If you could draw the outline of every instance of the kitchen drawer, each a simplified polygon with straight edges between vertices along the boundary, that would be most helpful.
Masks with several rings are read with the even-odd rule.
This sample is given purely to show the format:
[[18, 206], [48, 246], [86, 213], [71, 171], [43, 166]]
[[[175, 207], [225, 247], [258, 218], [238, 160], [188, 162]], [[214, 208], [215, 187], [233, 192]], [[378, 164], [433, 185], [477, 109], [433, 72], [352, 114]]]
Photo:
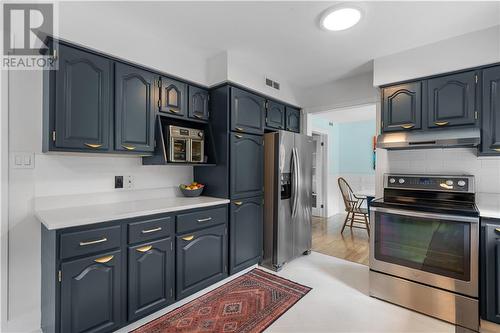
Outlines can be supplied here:
[[182, 214], [177, 215], [177, 225], [176, 229], [177, 233], [182, 233], [197, 229], [220, 224], [226, 223], [227, 219], [227, 207], [219, 207], [221, 208], [210, 209], [193, 212]]
[[121, 227], [118, 225], [114, 226], [99, 228], [88, 230], [63, 233], [60, 237], [60, 258], [64, 259], [89, 254], [107, 250], [120, 247], [120, 241]]
[[156, 218], [134, 222], [128, 224], [128, 243], [134, 243], [151, 240], [163, 237], [166, 237], [174, 233], [173, 217], [169, 216], [164, 217]]

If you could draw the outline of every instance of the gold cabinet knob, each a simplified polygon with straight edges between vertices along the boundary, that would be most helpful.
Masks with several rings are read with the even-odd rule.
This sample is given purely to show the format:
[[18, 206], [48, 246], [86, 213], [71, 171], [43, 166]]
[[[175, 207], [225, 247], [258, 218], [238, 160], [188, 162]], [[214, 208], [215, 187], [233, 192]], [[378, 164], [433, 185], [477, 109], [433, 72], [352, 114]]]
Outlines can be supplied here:
[[98, 263], [106, 263], [112, 260], [115, 257], [112, 255], [107, 255], [109, 256], [105, 256], [95, 259], [94, 261]]
[[412, 124], [405, 124], [400, 126], [405, 129], [410, 129], [414, 127], [416, 125]]
[[182, 237], [182, 239], [186, 241], [190, 241], [194, 239], [194, 235], [192, 235], [190, 236]]
[[449, 122], [447, 121], [443, 121], [445, 122], [435, 122], [434, 124], [438, 126], [444, 126], [449, 124]]
[[103, 144], [98, 144], [84, 143], [84, 145], [90, 148], [97, 149], [103, 146], [101, 145]]
[[138, 252], [142, 252], [142, 253], [150, 251], [152, 249], [152, 245], [147, 245], [136, 249]]
[[241, 206], [242, 205], [242, 201], [234, 201], [233, 203], [238, 206]]
[[134, 150], [137, 148], [134, 146], [122, 145], [122, 147], [126, 149], [132, 151], [130, 150]]

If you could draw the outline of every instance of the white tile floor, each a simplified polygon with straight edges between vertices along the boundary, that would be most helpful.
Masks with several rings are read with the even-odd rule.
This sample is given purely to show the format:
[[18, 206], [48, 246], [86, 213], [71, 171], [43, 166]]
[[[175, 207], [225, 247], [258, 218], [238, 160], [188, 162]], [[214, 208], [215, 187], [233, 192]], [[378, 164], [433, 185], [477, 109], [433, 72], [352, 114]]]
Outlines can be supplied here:
[[[451, 333], [455, 332], [454, 326], [446, 323], [391, 304], [369, 297], [368, 293], [369, 283], [367, 266], [362, 265], [318, 253], [313, 252], [308, 256], [301, 257], [286, 265], [278, 275], [313, 288], [308, 294], [268, 328], [266, 332], [367, 332], [373, 333], [382, 332], [387, 333], [392, 332], [397, 333], [410, 332]], [[169, 307], [119, 331], [127, 332], [175, 308]], [[205, 290], [175, 304], [175, 307], [185, 303], [207, 291]], [[209, 289], [217, 287], [218, 284]]]

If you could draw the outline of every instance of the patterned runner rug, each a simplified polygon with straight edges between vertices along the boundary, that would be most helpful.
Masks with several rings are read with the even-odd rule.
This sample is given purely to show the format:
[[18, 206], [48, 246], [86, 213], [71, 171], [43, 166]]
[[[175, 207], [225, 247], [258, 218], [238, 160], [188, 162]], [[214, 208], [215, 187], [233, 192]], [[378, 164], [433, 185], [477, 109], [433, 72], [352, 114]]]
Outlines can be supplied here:
[[182, 306], [156, 319], [133, 331], [133, 333], [197, 332], [239, 332], [254, 333], [261, 332], [276, 320], [311, 290], [310, 288], [258, 269], [253, 270]]

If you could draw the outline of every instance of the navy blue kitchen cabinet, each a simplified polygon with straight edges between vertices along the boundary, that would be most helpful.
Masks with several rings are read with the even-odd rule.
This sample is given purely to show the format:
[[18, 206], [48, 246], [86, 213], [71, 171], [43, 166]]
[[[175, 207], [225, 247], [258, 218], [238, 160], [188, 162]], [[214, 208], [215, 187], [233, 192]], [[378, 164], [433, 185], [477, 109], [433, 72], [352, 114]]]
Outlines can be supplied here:
[[161, 99], [159, 107], [160, 112], [170, 116], [179, 117], [183, 118], [187, 116], [187, 111], [188, 107], [187, 100], [187, 93], [188, 91], [187, 84], [182, 82], [165, 77], [162, 77], [160, 85], [161, 87]]
[[170, 304], [174, 301], [174, 261], [173, 238], [166, 238], [129, 247], [128, 252], [128, 320], [133, 321], [162, 308]]
[[121, 279], [122, 269], [120, 250], [117, 250], [67, 262], [61, 263], [61, 323], [60, 332], [69, 332], [73, 333], [86, 332], [110, 332], [118, 328], [122, 323], [121, 313], [122, 295]]
[[298, 133], [300, 133], [300, 126], [301, 122], [300, 117], [300, 110], [296, 108], [288, 106], [286, 108], [286, 130]]
[[266, 127], [270, 129], [275, 129], [280, 130], [285, 129], [285, 105], [274, 101], [267, 101], [266, 114]]
[[231, 131], [250, 133], [253, 134], [264, 134], [265, 110], [265, 99], [258, 95], [232, 86], [231, 91]]
[[115, 69], [115, 151], [145, 152], [150, 154], [154, 149], [154, 126], [156, 102], [157, 98], [157, 87], [158, 77], [156, 74], [131, 66], [116, 62]]
[[481, 305], [481, 318], [500, 324], [500, 220], [492, 219], [487, 219], [481, 218], [481, 276], [481, 297], [480, 301]]
[[230, 194], [232, 199], [261, 195], [263, 194], [264, 164], [263, 136], [247, 134], [231, 133], [230, 136]]
[[226, 225], [221, 225], [204, 229], [177, 236], [176, 263], [176, 293], [177, 299], [181, 299], [194, 293], [226, 277], [227, 277], [227, 229]]
[[42, 290], [41, 326], [44, 333], [102, 332], [112, 332], [141, 318], [167, 306], [226, 277], [228, 273], [228, 236], [227, 225], [228, 213], [227, 204], [210, 207], [134, 218], [48, 231], [43, 225], [41, 229], [42, 240], [41, 244]]
[[208, 90], [192, 86], [188, 86], [188, 95], [189, 99], [188, 106], [188, 117], [194, 119], [207, 121], [209, 118], [209, 95]]
[[230, 233], [230, 256], [229, 260], [230, 264], [229, 269], [231, 274], [233, 274], [258, 263], [261, 259], [263, 248], [263, 196], [234, 200], [230, 204], [230, 223], [229, 227]]
[[110, 122], [112, 118], [112, 102], [113, 64], [109, 59], [61, 44], [59, 50], [59, 68], [55, 73], [55, 80], [54, 84], [55, 100], [54, 127], [52, 133], [48, 133], [55, 149], [64, 149], [80, 151], [108, 151], [110, 147]]
[[409, 83], [383, 88], [382, 91], [383, 117], [382, 128], [383, 132], [394, 131], [401, 131], [419, 129], [421, 128], [422, 116], [422, 84], [420, 80], [416, 82]]
[[495, 155], [500, 154], [500, 66], [494, 67], [483, 69], [482, 80], [482, 138], [480, 154], [483, 155]]
[[478, 117], [478, 104], [477, 93], [478, 75], [476, 71], [468, 71], [429, 79], [426, 84], [427, 88], [427, 127], [430, 128], [458, 126], [463, 125], [475, 125]]

